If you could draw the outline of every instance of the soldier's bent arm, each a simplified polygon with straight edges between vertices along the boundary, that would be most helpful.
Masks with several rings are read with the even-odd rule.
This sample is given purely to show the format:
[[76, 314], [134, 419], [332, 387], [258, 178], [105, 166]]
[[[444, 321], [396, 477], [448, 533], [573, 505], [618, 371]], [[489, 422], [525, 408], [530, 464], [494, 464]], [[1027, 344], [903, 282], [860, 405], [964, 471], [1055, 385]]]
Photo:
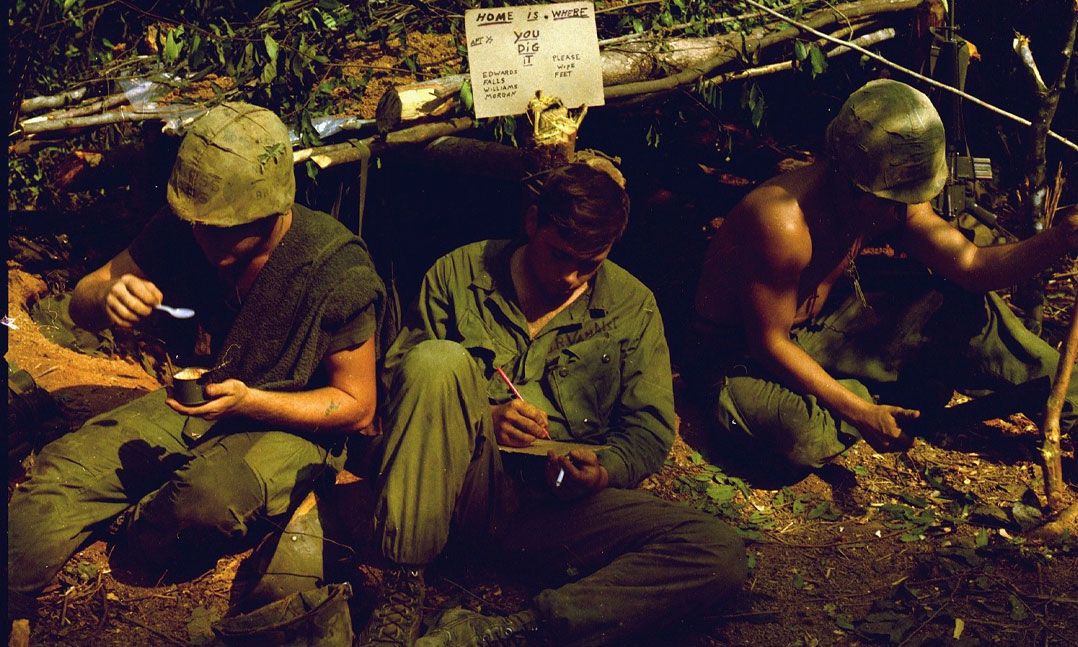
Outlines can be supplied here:
[[84, 277], [76, 284], [70, 304], [70, 315], [76, 324], [88, 330], [97, 331], [110, 326], [131, 327], [152, 313], [153, 306], [162, 303], [161, 291], [154, 285], [125, 249], [102, 266]]
[[894, 443], [906, 443], [893, 416], [901, 410], [868, 403], [843, 386], [789, 337], [797, 317], [801, 274], [811, 260], [812, 246], [809, 230], [800, 217], [784, 213], [782, 208], [772, 208], [761, 212], [753, 221], [756, 228], [743, 238], [751, 248], [744, 252], [746, 283], [743, 287], [741, 307], [747, 339], [752, 353], [783, 384], [799, 393], [814, 396], [835, 415], [858, 428], [876, 449], [888, 449]]
[[327, 386], [304, 391], [291, 392], [271, 391], [249, 387], [241, 381], [233, 379], [205, 386], [206, 395], [212, 399], [199, 407], [185, 407], [170, 399], [169, 404], [177, 411], [210, 419], [239, 416], [298, 432], [321, 433], [358, 433], [371, 426], [376, 408], [376, 378], [375, 341], [373, 336], [359, 346], [330, 353], [323, 359], [321, 366], [329, 380]]
[[673, 442], [675, 421], [669, 351], [660, 314], [654, 298], [649, 295], [642, 308], [639, 321], [641, 333], [634, 346], [626, 349], [622, 359], [621, 390], [611, 421], [611, 427], [604, 440], [609, 448], [598, 453], [600, 463], [607, 470], [609, 487], [634, 488], [640, 481], [661, 468]]
[[936, 215], [927, 203], [910, 205], [907, 219], [896, 240], [898, 246], [931, 269], [968, 290], [978, 292], [1004, 288], [1029, 278], [1065, 253], [1073, 251], [1078, 243], [1078, 210], [1074, 210], [1059, 219], [1057, 225], [1042, 233], [1017, 243], [984, 247], [975, 246], [955, 228]]

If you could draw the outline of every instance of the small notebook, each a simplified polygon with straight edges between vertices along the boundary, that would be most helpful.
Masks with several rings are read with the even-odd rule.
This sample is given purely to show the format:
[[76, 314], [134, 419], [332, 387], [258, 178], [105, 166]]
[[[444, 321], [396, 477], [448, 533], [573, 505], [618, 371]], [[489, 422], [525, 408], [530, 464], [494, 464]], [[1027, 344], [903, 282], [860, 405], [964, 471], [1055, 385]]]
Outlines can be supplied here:
[[524, 447], [515, 447], [499, 445], [499, 450], [508, 453], [516, 453], [541, 456], [546, 456], [548, 451], [552, 450], [560, 456], [568, 454], [571, 450], [578, 449], [597, 451], [607, 448], [607, 445], [599, 445], [576, 442], [551, 440], [547, 439], [536, 439], [531, 445]]

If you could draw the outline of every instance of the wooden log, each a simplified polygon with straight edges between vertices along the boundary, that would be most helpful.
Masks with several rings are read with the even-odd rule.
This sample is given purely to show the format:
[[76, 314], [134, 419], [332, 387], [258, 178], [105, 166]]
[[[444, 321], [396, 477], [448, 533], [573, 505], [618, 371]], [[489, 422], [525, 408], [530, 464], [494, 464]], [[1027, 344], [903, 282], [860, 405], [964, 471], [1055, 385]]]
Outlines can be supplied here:
[[87, 104], [78, 106], [65, 110], [49, 113], [40, 117], [41, 118], [53, 120], [91, 115], [103, 112], [118, 105], [128, 102], [128, 98], [127, 94], [122, 92], [107, 96]]
[[379, 132], [385, 133], [397, 129], [402, 122], [413, 121], [420, 119], [441, 117], [460, 105], [459, 92], [468, 75], [459, 74], [395, 87], [383, 93], [376, 110], [376, 121]]
[[450, 135], [438, 137], [423, 147], [407, 149], [401, 152], [401, 163], [423, 167], [428, 167], [433, 170], [450, 168], [459, 173], [511, 180], [517, 180], [534, 171], [535, 167], [528, 150], [494, 142]]
[[31, 113], [50, 108], [56, 108], [79, 101], [85, 96], [87, 89], [85, 86], [67, 91], [58, 94], [34, 97], [23, 100], [20, 104], [20, 113]]
[[89, 116], [60, 119], [47, 119], [43, 117], [37, 117], [20, 123], [20, 131], [26, 135], [52, 131], [73, 130], [125, 122], [135, 122], [159, 119], [163, 119], [171, 115], [176, 115], [193, 109], [187, 105], [178, 105], [169, 108], [147, 111], [124, 107], [115, 111]]
[[[469, 117], [457, 117], [450, 120], [419, 125], [389, 133], [383, 137], [373, 137], [336, 144], [331, 147], [317, 147], [304, 154], [304, 159], [308, 158], [322, 168], [359, 161], [366, 155], [377, 155], [393, 148], [423, 143], [444, 135], [450, 135], [471, 128], [475, 122]], [[370, 152], [365, 152], [364, 147]]]

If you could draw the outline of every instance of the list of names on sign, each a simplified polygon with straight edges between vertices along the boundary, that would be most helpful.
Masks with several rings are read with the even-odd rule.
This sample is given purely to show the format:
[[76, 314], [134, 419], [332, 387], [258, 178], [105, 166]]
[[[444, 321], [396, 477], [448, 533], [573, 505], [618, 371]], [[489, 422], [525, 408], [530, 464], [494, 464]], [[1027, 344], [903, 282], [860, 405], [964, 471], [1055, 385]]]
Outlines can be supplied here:
[[589, 2], [568, 2], [555, 4], [467, 10], [465, 14], [466, 31], [475, 113], [480, 118], [524, 113], [530, 100], [541, 90], [544, 95], [559, 97], [567, 107], [603, 105], [604, 101], [601, 67], [593, 4]]

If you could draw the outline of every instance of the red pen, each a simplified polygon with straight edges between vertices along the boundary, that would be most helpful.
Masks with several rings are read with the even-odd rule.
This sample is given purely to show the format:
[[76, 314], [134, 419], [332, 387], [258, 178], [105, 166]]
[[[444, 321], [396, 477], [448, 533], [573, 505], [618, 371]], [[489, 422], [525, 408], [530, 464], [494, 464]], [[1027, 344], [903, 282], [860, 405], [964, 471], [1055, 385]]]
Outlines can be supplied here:
[[[496, 371], [500, 377], [505, 383], [516, 398], [523, 401], [524, 399], [502, 368], [496, 366]], [[543, 430], [545, 435], [544, 438], [549, 439], [550, 437], [548, 430], [545, 427]]]

